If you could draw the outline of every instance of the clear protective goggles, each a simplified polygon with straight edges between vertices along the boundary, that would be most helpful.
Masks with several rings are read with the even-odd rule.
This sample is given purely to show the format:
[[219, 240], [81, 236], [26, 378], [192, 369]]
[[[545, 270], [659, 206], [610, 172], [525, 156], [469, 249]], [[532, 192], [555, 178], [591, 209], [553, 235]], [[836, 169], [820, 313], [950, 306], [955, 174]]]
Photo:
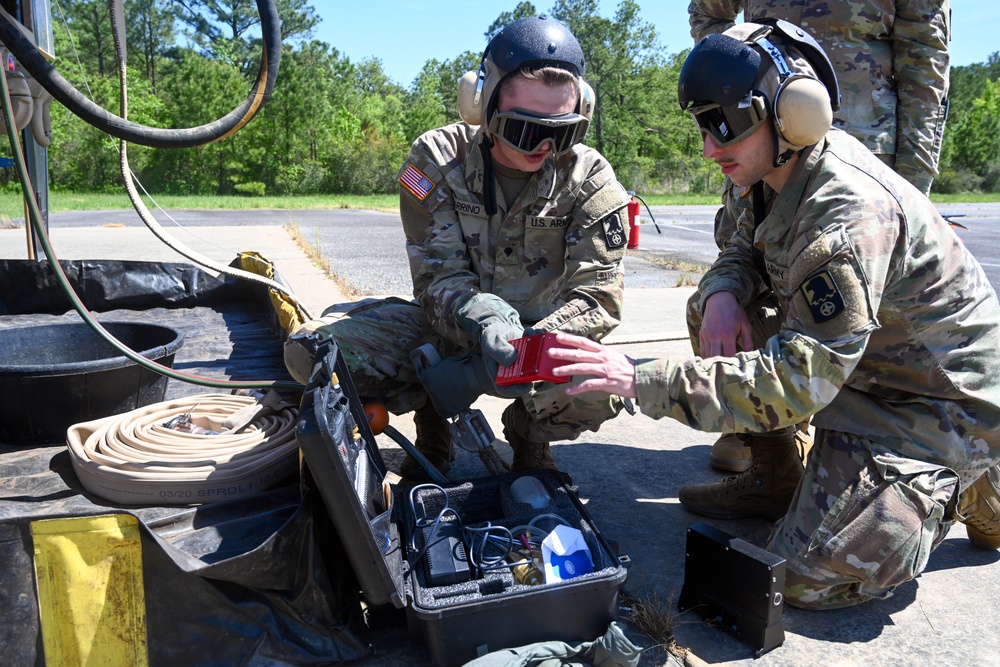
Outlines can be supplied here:
[[750, 104], [730, 105], [725, 106], [712, 103], [694, 106], [688, 110], [694, 118], [703, 136], [707, 133], [720, 148], [745, 139], [749, 135], [761, 125], [767, 117], [761, 98], [754, 96]]
[[500, 139], [504, 144], [521, 153], [530, 155], [538, 152], [545, 142], [551, 142], [553, 154], [560, 155], [565, 153], [582, 140], [589, 126], [589, 120], [583, 115], [571, 113], [548, 117], [539, 116], [522, 110], [515, 109], [494, 114], [489, 123], [489, 133]]

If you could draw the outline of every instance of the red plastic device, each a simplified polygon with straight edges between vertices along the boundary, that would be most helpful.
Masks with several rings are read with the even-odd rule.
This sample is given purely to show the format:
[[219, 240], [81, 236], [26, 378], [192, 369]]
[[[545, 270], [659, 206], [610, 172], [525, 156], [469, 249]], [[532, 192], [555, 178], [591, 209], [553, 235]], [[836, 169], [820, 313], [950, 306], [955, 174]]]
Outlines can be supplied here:
[[565, 383], [570, 381], [570, 377], [556, 377], [552, 375], [552, 370], [567, 363], [554, 360], [544, 353], [551, 348], [564, 348], [565, 346], [556, 343], [554, 334], [546, 332], [508, 341], [517, 349], [517, 359], [511, 366], [499, 366], [496, 377], [496, 385], [503, 386], [539, 381], [545, 381], [555, 383]]

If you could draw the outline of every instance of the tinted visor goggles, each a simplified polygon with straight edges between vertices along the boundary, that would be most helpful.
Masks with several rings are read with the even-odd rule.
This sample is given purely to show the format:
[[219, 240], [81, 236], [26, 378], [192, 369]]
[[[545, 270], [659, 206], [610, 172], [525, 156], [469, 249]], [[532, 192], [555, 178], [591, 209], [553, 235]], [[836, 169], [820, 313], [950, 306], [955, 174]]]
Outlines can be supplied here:
[[748, 136], [762, 124], [767, 117], [761, 98], [754, 96], [749, 105], [730, 105], [724, 106], [712, 103], [694, 106], [688, 110], [694, 118], [702, 134], [709, 134], [717, 145], [721, 147], [740, 141]]
[[565, 153], [582, 140], [589, 126], [589, 120], [584, 116], [574, 113], [564, 114], [551, 117], [541, 117], [518, 109], [494, 114], [489, 123], [490, 134], [498, 138], [509, 147], [521, 153], [530, 155], [538, 152], [545, 142], [551, 142], [551, 149], [557, 156]]

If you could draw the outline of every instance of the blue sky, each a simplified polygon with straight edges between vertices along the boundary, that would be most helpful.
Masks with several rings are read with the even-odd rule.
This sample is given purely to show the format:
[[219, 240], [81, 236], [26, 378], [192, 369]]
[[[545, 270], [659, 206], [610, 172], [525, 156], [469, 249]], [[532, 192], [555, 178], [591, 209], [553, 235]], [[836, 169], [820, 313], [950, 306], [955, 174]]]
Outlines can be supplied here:
[[[479, 0], [374, 0], [371, 5], [364, 2], [338, 0], [318, 0], [312, 4], [322, 20], [315, 37], [330, 44], [353, 61], [374, 57], [380, 59], [387, 74], [397, 83], [408, 86], [428, 59], [448, 60], [467, 50], [480, 52], [485, 46], [484, 32], [502, 11], [510, 11], [518, 5], [518, 0], [490, 3]], [[951, 51], [953, 65], [967, 65], [986, 61], [987, 57], [1000, 49], [997, 32], [1000, 27], [1000, 11], [995, 0], [951, 0], [953, 18]], [[639, 0], [642, 19], [654, 25], [666, 53], [676, 53], [690, 46], [687, 18], [687, 2], [682, 0]], [[599, 0], [600, 13], [610, 19], [619, 0]], [[543, 13], [553, 5], [549, 0], [531, 0]]]

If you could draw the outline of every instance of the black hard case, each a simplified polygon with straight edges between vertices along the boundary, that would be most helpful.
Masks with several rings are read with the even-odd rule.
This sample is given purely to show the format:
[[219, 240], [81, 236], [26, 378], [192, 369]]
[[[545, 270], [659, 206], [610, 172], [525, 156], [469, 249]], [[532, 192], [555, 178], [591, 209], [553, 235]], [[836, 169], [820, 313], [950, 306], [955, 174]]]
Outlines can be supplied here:
[[[415, 556], [411, 543], [415, 511], [431, 518], [441, 509], [443, 494], [431, 487], [418, 488], [411, 508], [409, 488], [391, 487], [388, 494], [382, 489], [386, 468], [338, 349], [331, 345], [315, 370], [301, 402], [297, 435], [305, 461], [342, 540], [368, 604], [404, 607], [411, 636], [425, 642], [435, 665], [460, 665], [491, 651], [542, 641], [590, 641], [604, 634], [610, 622], [618, 619], [618, 597], [626, 578], [627, 557], [617, 555], [594, 524], [573, 490], [556, 471], [539, 470], [529, 473], [542, 480], [554, 501], [544, 510], [535, 510], [510, 498], [509, 487], [517, 473], [482, 478], [444, 486], [449, 506], [457, 511], [465, 526], [491, 522], [513, 528], [544, 512], [555, 512], [585, 535], [596, 571], [561, 583], [532, 586], [518, 584], [509, 569], [487, 572], [483, 578], [444, 586], [428, 586], [424, 567], [407, 561]], [[386, 495], [392, 496], [392, 508], [386, 509]]]

